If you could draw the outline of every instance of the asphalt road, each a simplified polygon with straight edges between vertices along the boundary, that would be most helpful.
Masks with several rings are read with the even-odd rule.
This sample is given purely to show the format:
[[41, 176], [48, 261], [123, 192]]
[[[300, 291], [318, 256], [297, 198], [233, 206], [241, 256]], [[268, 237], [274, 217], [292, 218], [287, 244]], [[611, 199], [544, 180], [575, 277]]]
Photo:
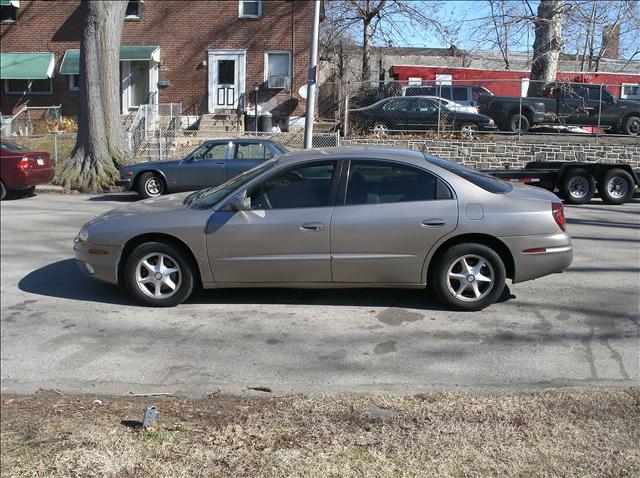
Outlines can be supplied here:
[[97, 214], [133, 200], [127, 195], [58, 195], [52, 194], [1, 203], [1, 389], [3, 393], [32, 393], [41, 388], [73, 392], [113, 394], [164, 392], [201, 395], [211, 392], [247, 393], [247, 387], [268, 386], [275, 393], [359, 393], [378, 392], [411, 393], [436, 390], [469, 391], [501, 391], [573, 386], [638, 386], [640, 338], [640, 201], [622, 206], [606, 206], [596, 200], [590, 205], [567, 208], [569, 230], [575, 240], [575, 260], [568, 272], [510, 286], [510, 298], [479, 313], [455, 313], [442, 310], [430, 296], [422, 291], [374, 290], [327, 291], [273, 290], [227, 290], [203, 292], [176, 309], [152, 309], [136, 306], [123, 290], [82, 277], [72, 259], [72, 239], [82, 224]]

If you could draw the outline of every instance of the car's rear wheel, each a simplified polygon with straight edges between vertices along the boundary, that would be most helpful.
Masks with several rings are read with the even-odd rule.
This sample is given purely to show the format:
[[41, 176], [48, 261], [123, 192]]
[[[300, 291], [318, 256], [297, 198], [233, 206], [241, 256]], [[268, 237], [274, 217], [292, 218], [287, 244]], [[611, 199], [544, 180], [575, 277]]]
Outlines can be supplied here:
[[511, 132], [518, 133], [527, 133], [532, 125], [526, 115], [516, 113], [510, 117], [509, 128]]
[[451, 247], [442, 255], [436, 259], [430, 279], [430, 286], [439, 300], [444, 304], [454, 309], [464, 311], [475, 311], [480, 310], [494, 303], [500, 296], [504, 288], [506, 273], [504, 263], [498, 254], [488, 246], [474, 243], [463, 243]]
[[612, 169], [603, 175], [598, 184], [599, 195], [604, 202], [608, 204], [622, 204], [626, 202], [632, 197], [634, 189], [634, 180], [628, 172], [621, 169]]
[[138, 185], [137, 189], [139, 194], [144, 198], [158, 197], [166, 192], [166, 186], [162, 177], [156, 173], [150, 172], [146, 172], [141, 175], [138, 181]]
[[7, 192], [7, 191], [3, 182], [1, 180], [0, 182], [0, 200], [4, 200], [6, 198]]
[[565, 173], [561, 181], [560, 188], [560, 192], [565, 201], [572, 204], [581, 204], [588, 203], [593, 197], [595, 193], [595, 180], [591, 174], [586, 170], [581, 168], [574, 168]]
[[382, 123], [375, 123], [372, 129], [373, 133], [382, 136], [386, 136], [389, 132], [389, 130], [386, 124]]
[[127, 259], [125, 267], [125, 283], [130, 293], [140, 302], [146, 305], [157, 307], [168, 307], [180, 304], [190, 296], [194, 288], [194, 271], [191, 262], [184, 252], [175, 246], [160, 242], [148, 242], [136, 247]]

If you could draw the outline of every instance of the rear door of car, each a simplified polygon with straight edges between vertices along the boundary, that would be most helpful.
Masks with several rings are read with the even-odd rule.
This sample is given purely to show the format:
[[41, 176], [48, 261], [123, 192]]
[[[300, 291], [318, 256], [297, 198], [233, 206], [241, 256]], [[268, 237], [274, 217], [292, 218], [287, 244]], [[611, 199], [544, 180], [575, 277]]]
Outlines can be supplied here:
[[458, 208], [454, 193], [444, 181], [425, 169], [399, 162], [373, 159], [358, 159], [343, 167], [343, 177], [337, 203], [331, 222], [331, 264], [333, 283], [355, 283], [416, 284], [422, 282], [422, 268], [428, 251], [440, 238], [457, 228]]
[[245, 171], [252, 168], [265, 161], [274, 157], [275, 155], [271, 148], [259, 141], [241, 142], [234, 142], [231, 157], [227, 162], [227, 169], [226, 173], [227, 179], [232, 178]]

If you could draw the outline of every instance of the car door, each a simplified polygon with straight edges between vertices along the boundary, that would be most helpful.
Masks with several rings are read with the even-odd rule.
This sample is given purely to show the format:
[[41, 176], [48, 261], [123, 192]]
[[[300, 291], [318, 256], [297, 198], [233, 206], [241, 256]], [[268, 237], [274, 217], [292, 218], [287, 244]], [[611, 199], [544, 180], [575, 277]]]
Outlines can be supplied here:
[[314, 161], [279, 170], [240, 194], [246, 205], [244, 210], [234, 212], [225, 207], [213, 214], [207, 228], [207, 251], [215, 282], [224, 283], [322, 283], [331, 282], [330, 249], [330, 223], [335, 201], [339, 161]]
[[247, 142], [235, 142], [231, 159], [227, 161], [227, 178], [230, 179], [245, 171], [254, 167], [266, 160], [274, 157], [273, 151], [259, 141]]
[[399, 98], [394, 98], [385, 103], [383, 107], [384, 112], [383, 116], [385, 125], [392, 130], [403, 130], [410, 129], [411, 121], [410, 116], [414, 107], [413, 98], [407, 97], [397, 97]]
[[[410, 128], [416, 130], [437, 129], [438, 119], [438, 114], [439, 104], [432, 100], [423, 98], [411, 98], [414, 102], [414, 107], [410, 115], [411, 124]], [[441, 107], [440, 109], [441, 118], [449, 112]]]
[[227, 175], [227, 158], [229, 157], [230, 143], [218, 141], [205, 143], [194, 151], [180, 163], [180, 189], [190, 191], [221, 184], [226, 181]]
[[438, 177], [426, 170], [402, 163], [378, 160], [352, 160], [331, 221], [331, 248], [333, 281], [339, 283], [355, 283], [416, 284], [422, 282], [422, 269], [427, 252], [441, 238], [456, 228], [458, 220], [458, 206], [453, 191]]

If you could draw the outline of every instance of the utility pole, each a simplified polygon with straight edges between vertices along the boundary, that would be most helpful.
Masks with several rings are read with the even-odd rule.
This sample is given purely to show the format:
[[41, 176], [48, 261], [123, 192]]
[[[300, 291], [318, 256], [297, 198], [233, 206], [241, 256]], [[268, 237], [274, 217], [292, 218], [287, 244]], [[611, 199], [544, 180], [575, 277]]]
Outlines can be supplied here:
[[317, 79], [318, 49], [319, 22], [320, 20], [320, 0], [313, 0], [313, 19], [310, 54], [307, 88], [305, 123], [304, 149], [312, 148], [313, 128], [315, 102]]

